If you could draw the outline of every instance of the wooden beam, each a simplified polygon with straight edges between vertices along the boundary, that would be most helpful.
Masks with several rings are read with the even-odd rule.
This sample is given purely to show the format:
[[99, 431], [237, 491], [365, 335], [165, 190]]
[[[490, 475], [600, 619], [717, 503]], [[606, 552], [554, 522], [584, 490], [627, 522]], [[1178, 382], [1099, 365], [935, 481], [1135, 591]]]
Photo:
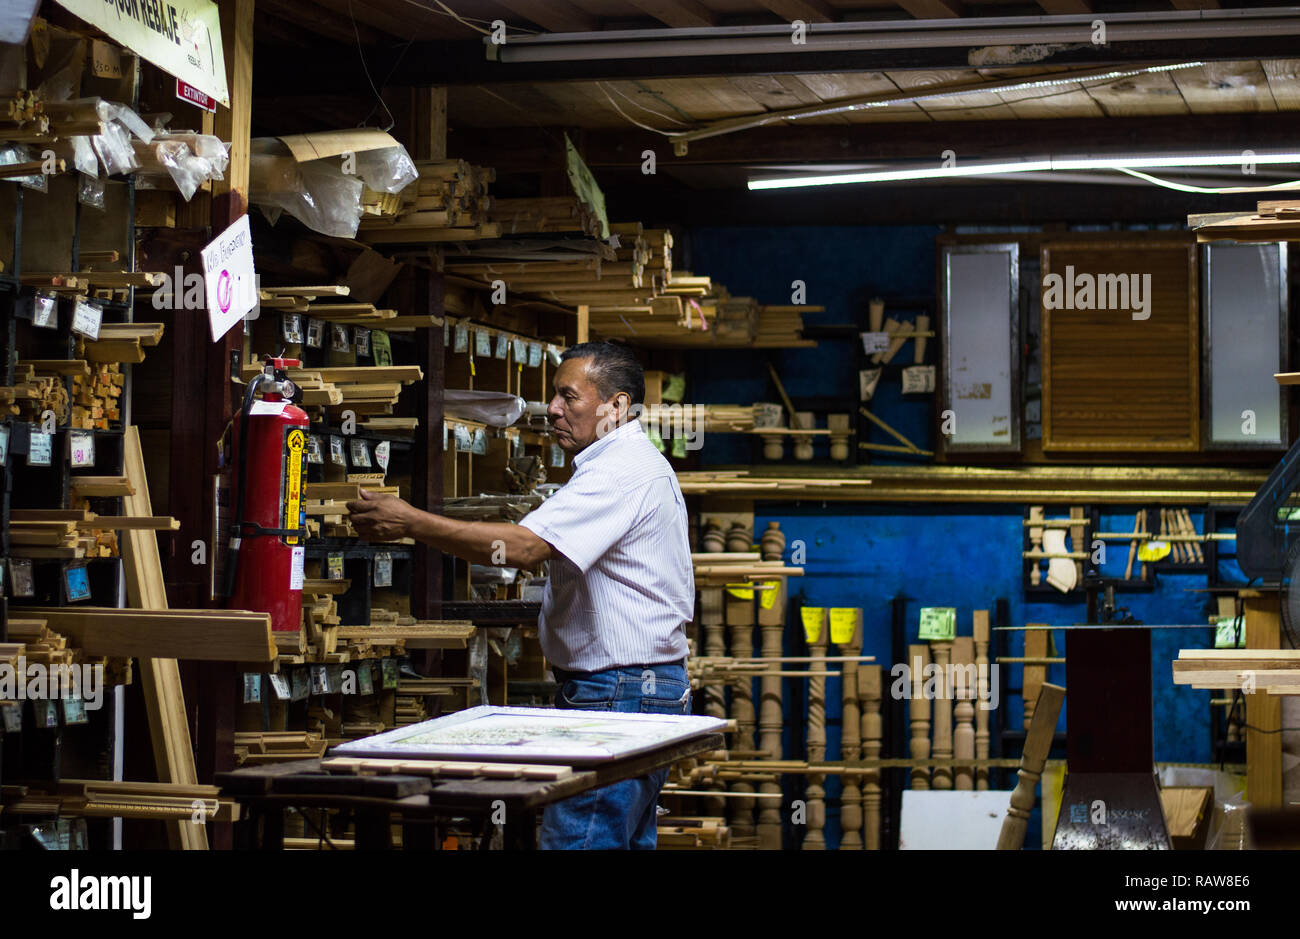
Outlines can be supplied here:
[[809, 23], [822, 23], [833, 22], [837, 17], [836, 11], [823, 0], [760, 0], [761, 5], [786, 21], [802, 20]]
[[51, 629], [66, 636], [89, 656], [128, 656], [144, 658], [186, 659], [227, 662], [269, 662], [276, 658], [278, 650], [271, 634], [269, 614], [244, 611], [194, 610], [145, 611], [127, 608], [70, 607], [66, 608], [31, 608], [32, 614], [46, 619]]
[[598, 19], [585, 11], [564, 0], [502, 0], [500, 5], [550, 32], [582, 32], [596, 29], [599, 24]]
[[716, 25], [716, 16], [712, 11], [693, 0], [631, 0], [632, 5], [669, 26], [679, 28], [710, 26]]
[[225, 211], [218, 210], [213, 220], [214, 227], [222, 229], [246, 213], [249, 176], [251, 101], [253, 70], [253, 30], [254, 0], [223, 0], [220, 6], [222, 37], [231, 108], [218, 108], [214, 133], [222, 140], [231, 142], [229, 163], [222, 180], [213, 181], [213, 203], [226, 202]]
[[1216, 0], [1170, 0], [1170, 3], [1173, 8], [1179, 10], [1193, 10], [1216, 9], [1220, 9], [1220, 3]]
[[915, 18], [921, 20], [956, 18], [962, 15], [960, 4], [957, 0], [898, 0], [898, 5]]
[[[1282, 714], [1280, 697], [1258, 691], [1245, 696], [1246, 719], [1247, 798], [1255, 809], [1282, 808]], [[1262, 596], [1246, 598], [1244, 610], [1247, 649], [1275, 650], [1280, 648], [1280, 608], [1278, 594], [1267, 594]]]

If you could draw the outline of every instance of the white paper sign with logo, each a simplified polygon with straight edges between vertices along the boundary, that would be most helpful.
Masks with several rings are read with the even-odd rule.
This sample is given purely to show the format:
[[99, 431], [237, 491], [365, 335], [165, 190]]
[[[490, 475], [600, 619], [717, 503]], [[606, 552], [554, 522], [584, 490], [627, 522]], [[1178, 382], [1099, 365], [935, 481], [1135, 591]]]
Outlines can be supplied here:
[[213, 341], [217, 341], [258, 306], [258, 300], [248, 215], [244, 215], [202, 250], [207, 305]]

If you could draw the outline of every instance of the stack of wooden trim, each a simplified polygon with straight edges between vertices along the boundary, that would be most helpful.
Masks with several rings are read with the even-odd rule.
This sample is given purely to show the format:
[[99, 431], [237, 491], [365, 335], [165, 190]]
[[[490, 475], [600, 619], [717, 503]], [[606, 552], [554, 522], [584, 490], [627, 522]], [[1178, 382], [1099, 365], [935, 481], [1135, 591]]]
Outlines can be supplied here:
[[6, 803], [6, 811], [21, 814], [55, 814], [74, 817], [156, 819], [190, 822], [198, 811], [207, 822], [233, 822], [239, 819], [238, 805], [232, 800], [220, 798], [218, 786], [143, 782], [88, 780], [64, 780], [51, 784], [47, 791], [31, 790], [15, 801]]
[[363, 193], [363, 215], [357, 236], [360, 241], [380, 244], [465, 241], [500, 237], [501, 227], [491, 220], [494, 202], [487, 189], [495, 179], [495, 169], [470, 165], [463, 160], [417, 161], [418, 180], [400, 193], [399, 202], [377, 193]]
[[594, 207], [572, 195], [568, 196], [494, 199], [487, 213], [487, 220], [498, 224], [504, 236], [556, 232], [580, 232], [598, 238], [602, 232], [600, 218]]
[[63, 293], [88, 294], [97, 299], [125, 302], [128, 289], [135, 287], [149, 289], [157, 288], [166, 282], [167, 275], [159, 272], [101, 271], [80, 271], [72, 273], [25, 273], [20, 277], [23, 285], [48, 293]]
[[79, 339], [77, 356], [94, 363], [126, 363], [137, 364], [145, 360], [144, 348], [158, 346], [164, 332], [164, 323], [134, 323], [112, 324], [106, 323], [101, 325], [98, 340]]
[[38, 424], [44, 411], [49, 410], [53, 412], [58, 423], [63, 425], [68, 419], [69, 396], [60, 376], [64, 374], [89, 375], [89, 366], [81, 360], [43, 360], [39, 361], [21, 361], [16, 364], [14, 386], [0, 386], [0, 400], [8, 414]]
[[271, 634], [269, 614], [259, 612], [209, 609], [149, 610], [84, 606], [59, 608], [34, 608], [23, 611], [46, 620], [50, 628], [67, 637], [69, 642], [89, 656], [124, 656], [243, 662], [270, 662], [278, 654]]
[[306, 635], [306, 661], [325, 661], [327, 656], [336, 654], [340, 619], [337, 612], [337, 604], [332, 594], [325, 592], [309, 592], [305, 583], [302, 601], [303, 628]]
[[709, 817], [689, 818], [673, 815], [668, 817], [672, 824], [660, 824], [657, 830], [657, 845], [660, 850], [694, 850], [698, 849], [723, 850], [730, 848], [730, 829], [722, 817]]
[[1209, 242], [1219, 240], [1233, 240], [1267, 242], [1274, 241], [1300, 240], [1300, 200], [1265, 200], [1257, 202], [1257, 212], [1253, 214], [1234, 212], [1188, 215], [1188, 227], [1196, 230], [1197, 242]]
[[1182, 649], [1173, 664], [1173, 679], [1175, 684], [1190, 685], [1195, 688], [1212, 689], [1253, 687], [1256, 693], [1300, 695], [1300, 649]]
[[419, 621], [413, 617], [394, 614], [390, 611], [372, 610], [370, 625], [338, 627], [339, 639], [358, 640], [375, 644], [403, 645], [407, 648], [464, 649], [475, 632], [475, 627], [471, 621]]
[[268, 732], [238, 732], [234, 734], [235, 757], [238, 765], [257, 765], [323, 757], [326, 747], [326, 740], [318, 733], [307, 731]]
[[328, 322], [346, 325], [359, 325], [382, 329], [386, 331], [409, 332], [417, 328], [443, 325], [440, 317], [428, 315], [402, 315], [392, 309], [380, 309], [369, 303], [317, 302], [322, 298], [347, 298], [350, 294], [350, 288], [344, 285], [301, 285], [297, 286], [266, 287], [259, 290], [259, 306], [268, 310], [301, 314]]
[[[127, 530], [173, 531], [179, 529], [179, 521], [169, 517], [147, 516], [100, 516], [84, 508], [62, 510], [48, 509], [15, 509], [11, 511], [11, 542], [15, 547], [15, 556], [36, 557], [113, 557], [119, 553], [116, 532]], [[74, 490], [80, 480], [100, 478], [73, 476]]]
[[[423, 371], [417, 366], [357, 366], [351, 367], [291, 368], [286, 370], [287, 377], [303, 391], [302, 402], [304, 408], [335, 406], [341, 411], [348, 408], [358, 414], [390, 414], [403, 388], [423, 379]], [[244, 380], [250, 380], [262, 371], [262, 367], [251, 363], [243, 369]], [[404, 427], [409, 419], [397, 419]]]
[[[338, 483], [322, 482], [310, 482], [305, 485], [304, 510], [308, 516], [320, 516], [320, 534], [325, 537], [356, 537], [355, 531], [346, 518], [346, 502], [359, 500], [362, 484], [355, 482]], [[400, 495], [400, 487], [368, 484], [363, 487], [368, 491], [384, 494]], [[414, 543], [413, 539], [406, 538], [394, 543]]]

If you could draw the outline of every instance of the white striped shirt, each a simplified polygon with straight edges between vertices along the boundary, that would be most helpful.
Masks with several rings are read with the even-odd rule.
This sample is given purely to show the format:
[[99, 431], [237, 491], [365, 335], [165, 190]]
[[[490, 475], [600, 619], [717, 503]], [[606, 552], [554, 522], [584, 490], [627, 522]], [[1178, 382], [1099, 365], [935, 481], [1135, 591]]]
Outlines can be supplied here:
[[662, 664], [682, 659], [688, 653], [684, 625], [693, 619], [695, 593], [685, 503], [673, 469], [647, 437], [639, 421], [630, 420], [576, 454], [572, 478], [519, 523], [550, 544], [560, 555], [551, 560], [539, 624], [540, 645], [548, 661], [570, 671], [599, 671], [615, 667]]

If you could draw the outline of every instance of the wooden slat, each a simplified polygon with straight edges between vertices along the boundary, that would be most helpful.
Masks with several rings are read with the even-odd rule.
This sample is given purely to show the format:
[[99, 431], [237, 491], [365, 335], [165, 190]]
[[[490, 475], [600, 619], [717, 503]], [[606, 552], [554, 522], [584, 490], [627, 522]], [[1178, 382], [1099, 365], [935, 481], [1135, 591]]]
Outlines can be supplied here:
[[716, 24], [716, 16], [712, 11], [694, 0], [629, 0], [632, 5], [669, 26], [682, 28], [691, 27], [712, 26]]

